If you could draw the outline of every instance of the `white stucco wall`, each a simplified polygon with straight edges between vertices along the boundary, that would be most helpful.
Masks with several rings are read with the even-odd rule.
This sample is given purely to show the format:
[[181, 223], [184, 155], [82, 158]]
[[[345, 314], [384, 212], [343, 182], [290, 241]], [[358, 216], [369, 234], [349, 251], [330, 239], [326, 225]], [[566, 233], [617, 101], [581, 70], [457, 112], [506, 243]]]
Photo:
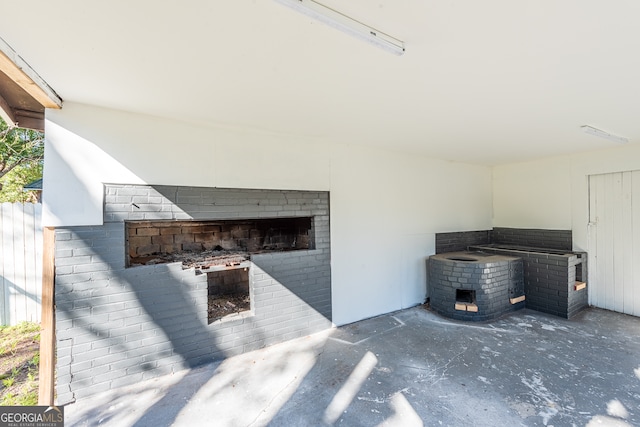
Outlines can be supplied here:
[[44, 195], [44, 221], [46, 226], [102, 224], [102, 183], [139, 183], [237, 188], [298, 189], [329, 190], [329, 151], [312, 140], [302, 140], [265, 133], [238, 130], [214, 129], [148, 116], [70, 103], [65, 103], [64, 109], [47, 111]]
[[490, 229], [492, 214], [492, 181], [490, 168], [436, 160], [418, 156], [311, 138], [301, 138], [240, 129], [211, 128], [136, 114], [75, 104], [67, 103], [62, 110], [47, 112], [44, 202], [44, 224], [50, 226], [102, 224], [103, 183], [138, 183], [240, 188], [288, 189], [330, 191], [332, 255], [333, 319], [338, 325], [422, 303], [426, 292], [425, 258], [434, 252], [435, 232]]
[[424, 301], [426, 276], [425, 257], [435, 252], [435, 232], [489, 229], [491, 210], [491, 181], [489, 168], [452, 163], [385, 151], [352, 146], [334, 146], [332, 154], [331, 194], [333, 302], [336, 323], [340, 324], [414, 305]]
[[571, 223], [571, 188], [571, 163], [569, 158], [564, 157], [538, 161], [498, 166], [493, 169], [494, 209], [494, 216], [493, 225], [499, 227], [557, 229], [571, 229]]
[[495, 167], [493, 171], [494, 220], [492, 226], [503, 227], [569, 229], [573, 231], [574, 250], [589, 250], [588, 241], [588, 216], [589, 198], [588, 175], [625, 171], [640, 170], [640, 144], [631, 144], [623, 146], [616, 146], [610, 149], [516, 164], [512, 164]]

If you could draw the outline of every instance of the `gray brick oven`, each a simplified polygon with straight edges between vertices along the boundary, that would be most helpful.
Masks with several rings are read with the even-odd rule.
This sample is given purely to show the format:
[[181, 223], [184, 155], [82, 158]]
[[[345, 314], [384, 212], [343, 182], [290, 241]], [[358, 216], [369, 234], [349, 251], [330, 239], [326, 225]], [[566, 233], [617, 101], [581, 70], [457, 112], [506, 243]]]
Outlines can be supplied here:
[[[105, 185], [104, 226], [62, 227], [56, 229], [56, 272], [57, 404], [64, 404], [93, 394], [323, 330], [331, 326], [331, 296], [329, 194], [324, 192], [202, 188], [170, 186]], [[224, 271], [242, 267], [243, 286], [223, 285], [223, 289], [248, 288], [244, 297], [249, 299], [247, 310], [212, 319], [209, 313], [212, 285]], [[242, 250], [245, 258], [241, 262], [196, 268], [183, 266], [181, 262], [159, 262], [153, 255], [199, 249]], [[282, 229], [297, 228], [295, 237], [282, 237]]]
[[452, 252], [430, 256], [428, 263], [428, 273], [430, 288], [430, 303], [433, 310], [443, 315], [454, 319], [478, 321], [491, 320], [511, 311], [524, 308], [524, 297], [523, 264], [520, 258], [476, 252]]
[[[435, 272], [429, 279], [428, 293], [433, 309], [446, 316], [466, 320], [485, 320], [496, 316], [491, 305], [471, 307], [473, 311], [459, 309], [464, 307], [454, 300], [456, 290], [467, 277], [451, 274], [451, 266], [445, 265], [446, 270], [439, 273], [440, 264], [453, 261], [447, 259], [456, 251], [472, 251], [466, 256], [477, 257], [492, 255], [517, 258], [522, 263], [521, 273], [524, 286], [524, 302], [514, 298], [514, 309], [523, 307], [567, 318], [571, 318], [588, 306], [587, 280], [587, 256], [586, 252], [572, 251], [572, 230], [519, 229], [515, 228], [495, 228], [491, 230], [441, 233], [436, 233], [436, 256], [432, 257], [436, 262], [428, 262], [430, 275]], [[483, 287], [488, 278], [471, 270], [471, 266], [457, 266], [459, 274], [473, 274], [474, 285]], [[488, 271], [491, 275], [489, 283], [493, 285], [495, 271]], [[503, 304], [507, 299], [500, 295], [497, 305]], [[474, 286], [466, 285], [470, 290]]]

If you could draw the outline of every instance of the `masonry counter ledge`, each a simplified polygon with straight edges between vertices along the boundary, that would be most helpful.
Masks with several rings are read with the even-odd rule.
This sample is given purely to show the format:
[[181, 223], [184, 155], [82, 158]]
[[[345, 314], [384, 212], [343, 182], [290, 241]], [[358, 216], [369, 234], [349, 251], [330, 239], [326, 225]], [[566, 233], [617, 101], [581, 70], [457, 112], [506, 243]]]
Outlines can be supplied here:
[[523, 258], [524, 282], [527, 308], [551, 314], [569, 319], [588, 306], [587, 285], [587, 253], [556, 249], [527, 247], [518, 245], [498, 244], [472, 246], [468, 249], [482, 251], [482, 252]]
[[494, 319], [508, 312], [523, 308], [525, 304], [524, 292], [523, 265], [522, 258], [491, 253], [462, 251], [438, 254], [429, 257], [428, 270], [431, 308], [441, 315], [460, 320], [482, 321]]

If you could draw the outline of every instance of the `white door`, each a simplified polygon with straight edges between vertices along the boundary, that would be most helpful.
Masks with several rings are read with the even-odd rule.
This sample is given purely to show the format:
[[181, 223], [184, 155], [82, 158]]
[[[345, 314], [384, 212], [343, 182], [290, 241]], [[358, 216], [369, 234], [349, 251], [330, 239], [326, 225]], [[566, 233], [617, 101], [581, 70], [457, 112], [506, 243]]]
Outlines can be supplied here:
[[589, 187], [590, 210], [589, 217], [589, 236], [590, 240], [588, 265], [591, 283], [588, 284], [590, 303], [595, 306], [640, 317], [640, 171], [632, 171], [589, 176]]

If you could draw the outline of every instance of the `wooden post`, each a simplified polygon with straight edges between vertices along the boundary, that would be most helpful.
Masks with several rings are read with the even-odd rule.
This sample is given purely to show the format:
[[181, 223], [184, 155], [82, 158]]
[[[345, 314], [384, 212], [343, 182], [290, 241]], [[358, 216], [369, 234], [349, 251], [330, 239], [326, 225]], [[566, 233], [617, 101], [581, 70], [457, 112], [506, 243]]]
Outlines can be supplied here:
[[55, 352], [55, 316], [54, 301], [55, 255], [54, 251], [55, 247], [55, 229], [50, 227], [43, 228], [43, 261], [42, 284], [42, 300], [41, 305], [42, 309], [41, 322], [40, 351], [39, 378], [39, 393], [38, 404], [43, 405], [50, 406], [54, 405]]

